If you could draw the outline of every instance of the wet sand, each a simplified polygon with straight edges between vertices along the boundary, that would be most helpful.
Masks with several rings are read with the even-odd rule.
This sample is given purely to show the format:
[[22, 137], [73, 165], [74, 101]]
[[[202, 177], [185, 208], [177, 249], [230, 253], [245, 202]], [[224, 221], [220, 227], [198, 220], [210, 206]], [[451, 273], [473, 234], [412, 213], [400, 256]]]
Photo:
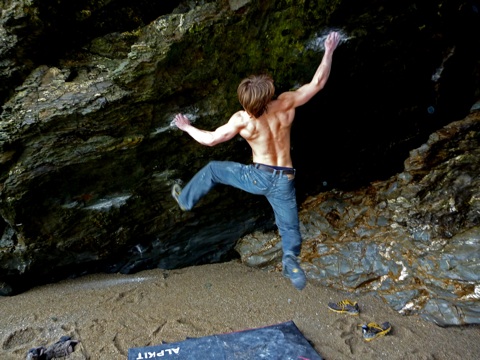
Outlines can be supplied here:
[[[441, 328], [416, 316], [402, 316], [375, 297], [346, 294], [311, 283], [300, 293], [278, 272], [271, 272], [250, 268], [236, 261], [229, 263], [200, 266], [168, 271], [157, 269], [131, 275], [99, 274], [39, 287], [15, 296], [0, 298], [0, 360], [25, 359], [28, 350], [33, 347], [52, 344], [65, 334], [81, 341], [68, 359], [95, 359], [110, 360], [126, 359], [129, 348], [181, 341], [188, 337], [198, 337], [266, 326], [292, 320], [321, 356], [328, 360], [359, 359], [450, 359], [475, 360], [480, 358], [480, 326]], [[392, 333], [367, 343], [363, 339], [359, 325], [372, 321], [379, 323], [389, 321], [392, 325]], [[361, 311], [359, 316], [340, 314], [328, 310], [327, 302], [336, 302], [345, 298], [358, 301]]]

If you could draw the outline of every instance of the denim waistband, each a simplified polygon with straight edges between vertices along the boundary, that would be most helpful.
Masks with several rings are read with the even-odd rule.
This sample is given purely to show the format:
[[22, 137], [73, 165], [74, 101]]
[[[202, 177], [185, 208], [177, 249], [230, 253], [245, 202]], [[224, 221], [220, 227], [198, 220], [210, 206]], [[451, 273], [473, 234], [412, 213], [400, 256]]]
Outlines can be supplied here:
[[294, 168], [284, 167], [274, 166], [257, 163], [253, 163], [253, 166], [258, 169], [264, 171], [274, 174], [278, 174], [295, 175], [296, 170]]

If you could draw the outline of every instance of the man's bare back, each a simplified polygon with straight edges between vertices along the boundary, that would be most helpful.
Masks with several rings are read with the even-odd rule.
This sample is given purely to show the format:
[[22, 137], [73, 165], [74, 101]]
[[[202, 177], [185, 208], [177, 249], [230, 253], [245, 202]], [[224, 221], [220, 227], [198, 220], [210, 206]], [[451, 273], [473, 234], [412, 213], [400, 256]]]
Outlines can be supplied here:
[[293, 167], [290, 152], [290, 133], [295, 113], [295, 109], [287, 106], [286, 102], [281, 100], [273, 100], [268, 106], [267, 110], [263, 115], [258, 118], [251, 116], [245, 111], [240, 112], [244, 126], [239, 133], [249, 144], [252, 150], [252, 158], [254, 163], [259, 163], [272, 166], [289, 167]]

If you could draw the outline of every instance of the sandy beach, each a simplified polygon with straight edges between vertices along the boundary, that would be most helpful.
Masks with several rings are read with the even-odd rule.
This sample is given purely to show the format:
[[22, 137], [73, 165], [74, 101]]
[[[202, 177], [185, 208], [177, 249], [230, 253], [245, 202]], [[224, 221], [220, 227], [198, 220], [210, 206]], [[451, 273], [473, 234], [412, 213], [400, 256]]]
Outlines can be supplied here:
[[[199, 266], [169, 271], [158, 269], [146, 271], [131, 275], [98, 274], [38, 287], [16, 296], [0, 298], [0, 360], [25, 359], [28, 350], [33, 347], [52, 344], [65, 334], [80, 341], [68, 359], [101, 359], [108, 360], [127, 359], [128, 349], [184, 340], [188, 337], [199, 337], [267, 326], [292, 320], [321, 356], [328, 360], [357, 359], [455, 359], [472, 360], [480, 358], [480, 326], [441, 328], [416, 316], [402, 316], [375, 297], [346, 294], [311, 283], [300, 293], [279, 273], [249, 268], [236, 260], [227, 263]], [[392, 325], [392, 333], [369, 342], [364, 341], [359, 325], [373, 321], [379, 323], [389, 321]], [[327, 309], [328, 302], [336, 302], [347, 297], [358, 302], [361, 310], [359, 316], [335, 313]]]

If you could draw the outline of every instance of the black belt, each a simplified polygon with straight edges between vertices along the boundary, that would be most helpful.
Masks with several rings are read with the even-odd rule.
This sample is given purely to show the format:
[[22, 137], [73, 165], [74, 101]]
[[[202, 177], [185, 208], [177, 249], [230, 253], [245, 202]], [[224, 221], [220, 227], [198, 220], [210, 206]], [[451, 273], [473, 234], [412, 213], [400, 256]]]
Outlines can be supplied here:
[[257, 163], [253, 163], [254, 167], [260, 170], [272, 173], [281, 173], [289, 175], [289, 174], [294, 175], [295, 175], [295, 169], [292, 168], [276, 167], [266, 165]]

